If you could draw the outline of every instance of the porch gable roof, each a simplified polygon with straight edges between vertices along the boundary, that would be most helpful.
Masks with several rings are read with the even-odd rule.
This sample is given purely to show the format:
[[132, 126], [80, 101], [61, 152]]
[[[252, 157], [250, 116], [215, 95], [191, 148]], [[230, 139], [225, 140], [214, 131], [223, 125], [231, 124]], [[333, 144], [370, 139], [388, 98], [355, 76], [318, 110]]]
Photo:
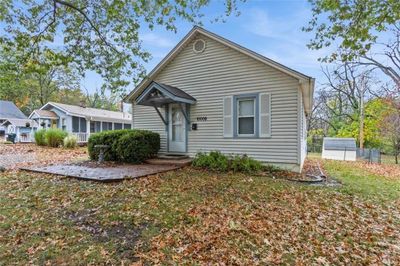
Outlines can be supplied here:
[[194, 104], [196, 101], [196, 99], [182, 90], [176, 87], [164, 84], [158, 82], [152, 81], [142, 93], [136, 100], [136, 104], [143, 105], [159, 107], [171, 103], [181, 103]]

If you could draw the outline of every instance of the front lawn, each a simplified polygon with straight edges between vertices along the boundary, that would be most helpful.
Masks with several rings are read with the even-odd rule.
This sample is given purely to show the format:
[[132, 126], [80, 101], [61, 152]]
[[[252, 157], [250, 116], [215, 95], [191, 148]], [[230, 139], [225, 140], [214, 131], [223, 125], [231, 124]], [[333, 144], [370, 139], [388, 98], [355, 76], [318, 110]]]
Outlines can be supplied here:
[[325, 169], [346, 184], [341, 188], [329, 188], [305, 186], [277, 179], [236, 174], [213, 174], [191, 169], [112, 184], [95, 183], [51, 176], [11, 172], [0, 175], [0, 264], [44, 264], [48, 262], [55, 264], [120, 264], [124, 262], [146, 262], [152, 264], [258, 264], [367, 264], [400, 264], [400, 201], [399, 180], [372, 175], [367, 177], [361, 170], [342, 162], [326, 162]]

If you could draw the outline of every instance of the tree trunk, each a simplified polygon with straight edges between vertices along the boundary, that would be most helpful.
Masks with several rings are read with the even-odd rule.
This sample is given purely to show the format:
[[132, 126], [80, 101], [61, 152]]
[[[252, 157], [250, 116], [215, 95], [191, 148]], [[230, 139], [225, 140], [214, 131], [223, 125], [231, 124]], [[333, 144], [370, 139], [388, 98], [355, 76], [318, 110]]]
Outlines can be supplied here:
[[363, 149], [364, 147], [364, 120], [365, 116], [364, 105], [364, 94], [365, 88], [364, 77], [362, 77], [362, 81], [360, 93], [360, 121], [359, 136], [360, 148]]

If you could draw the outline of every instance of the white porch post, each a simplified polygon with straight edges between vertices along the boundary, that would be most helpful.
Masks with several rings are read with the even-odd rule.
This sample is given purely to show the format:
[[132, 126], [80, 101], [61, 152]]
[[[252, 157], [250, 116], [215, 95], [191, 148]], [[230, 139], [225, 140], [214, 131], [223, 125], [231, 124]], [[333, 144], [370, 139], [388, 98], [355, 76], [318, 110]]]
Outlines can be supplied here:
[[90, 119], [86, 119], [86, 124], [87, 122], [86, 127], [86, 140], [87, 142], [90, 135]]

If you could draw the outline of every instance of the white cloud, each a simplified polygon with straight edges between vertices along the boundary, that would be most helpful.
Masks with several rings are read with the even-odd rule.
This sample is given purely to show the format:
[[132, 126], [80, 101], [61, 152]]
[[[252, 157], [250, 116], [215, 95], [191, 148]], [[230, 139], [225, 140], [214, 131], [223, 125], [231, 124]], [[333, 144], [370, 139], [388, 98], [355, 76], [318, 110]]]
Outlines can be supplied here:
[[151, 32], [147, 33], [144, 33], [140, 35], [142, 42], [143, 40], [144, 45], [148, 45], [161, 48], [171, 48], [173, 47], [175, 43], [174, 44], [173, 40], [163, 37], [155, 33]]

